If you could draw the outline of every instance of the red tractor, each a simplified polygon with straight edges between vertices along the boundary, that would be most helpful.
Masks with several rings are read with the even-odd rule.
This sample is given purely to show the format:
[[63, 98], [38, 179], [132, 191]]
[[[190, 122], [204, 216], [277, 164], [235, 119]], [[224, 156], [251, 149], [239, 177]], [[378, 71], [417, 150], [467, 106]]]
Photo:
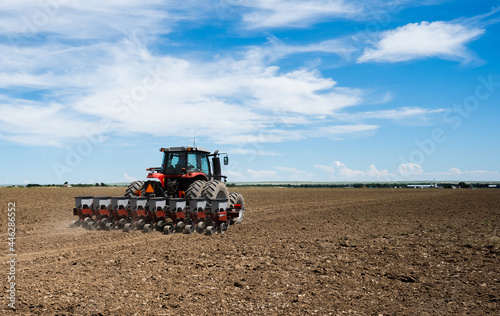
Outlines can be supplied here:
[[179, 147], [160, 148], [160, 151], [164, 153], [162, 167], [148, 168], [149, 173], [146, 177], [155, 180], [143, 181], [134, 181], [127, 187], [126, 196], [130, 197], [137, 196], [177, 198], [184, 198], [189, 201], [190, 199], [203, 198], [207, 199], [208, 201], [218, 199], [227, 199], [229, 204], [228, 207], [233, 210], [230, 216], [232, 223], [242, 223], [244, 214], [244, 200], [242, 195], [236, 192], [229, 193], [225, 183], [227, 177], [221, 174], [221, 163], [220, 155], [224, 155], [223, 160], [224, 165], [228, 165], [228, 158], [227, 154], [221, 153], [218, 150], [212, 153], [208, 150], [200, 147], [185, 146]]
[[[144, 229], [144, 231], [158, 230], [168, 234], [174, 231], [182, 231], [186, 233], [206, 231], [209, 236], [217, 231], [223, 234], [230, 224], [242, 223], [244, 215], [244, 200], [242, 194], [235, 192], [229, 193], [225, 183], [226, 177], [221, 174], [220, 152], [216, 151], [212, 153], [204, 148], [186, 146], [180, 147], [161, 148], [160, 151], [164, 153], [163, 164], [158, 168], [149, 168], [148, 181], [134, 181], [128, 186], [125, 197], [75, 197], [76, 206], [73, 211], [74, 215], [78, 216], [78, 220], [72, 222], [70, 226], [74, 227], [82, 226], [88, 229], [108, 229], [123, 228], [125, 232], [134, 229]], [[227, 154], [223, 154], [224, 165], [228, 164]]]

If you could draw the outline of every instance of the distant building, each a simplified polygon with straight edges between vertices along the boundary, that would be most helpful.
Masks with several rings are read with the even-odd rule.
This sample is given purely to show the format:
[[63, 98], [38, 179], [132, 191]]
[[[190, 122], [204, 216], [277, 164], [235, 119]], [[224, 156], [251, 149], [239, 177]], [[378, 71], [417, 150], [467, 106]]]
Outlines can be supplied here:
[[411, 184], [406, 186], [409, 188], [430, 188], [433, 186], [431, 185], [415, 184]]
[[434, 182], [429, 184], [411, 184], [407, 185], [407, 188], [421, 188], [419, 189], [428, 188], [434, 188], [435, 186]]

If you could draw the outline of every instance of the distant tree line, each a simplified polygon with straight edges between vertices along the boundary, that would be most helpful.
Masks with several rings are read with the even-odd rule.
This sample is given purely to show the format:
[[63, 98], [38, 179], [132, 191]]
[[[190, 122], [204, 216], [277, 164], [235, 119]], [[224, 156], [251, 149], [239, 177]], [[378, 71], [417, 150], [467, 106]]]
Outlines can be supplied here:
[[[329, 183], [265, 183], [261, 184], [257, 183], [253, 184], [245, 184], [227, 183], [226, 187], [279, 187], [302, 188], [405, 188], [409, 185], [415, 183], [378, 183], [373, 183]], [[488, 183], [472, 183], [460, 182], [458, 183], [437, 183], [436, 185], [445, 189], [460, 188], [487, 188], [491, 185]], [[119, 185], [111, 185], [100, 182], [102, 183], [88, 184], [71, 184], [72, 187], [114, 187]], [[28, 188], [35, 187], [63, 187], [68, 185], [67, 181], [64, 185], [54, 184], [28, 184], [24, 186]], [[500, 188], [499, 184], [496, 188]], [[8, 187], [14, 187], [13, 185]]]
[[[415, 183], [353, 183], [349, 184], [327, 183], [307, 183], [295, 184], [291, 183], [285, 184], [282, 183], [244, 184], [229, 183], [225, 186], [230, 187], [269, 187], [312, 188], [405, 188], [410, 185]], [[441, 187], [446, 189], [459, 188], [488, 188], [490, 184], [486, 183], [470, 183], [460, 182], [455, 184], [453, 183], [437, 183], [436, 186]]]
[[[38, 184], [28, 184], [24, 186], [28, 188], [35, 187], [64, 187], [68, 185], [68, 183], [63, 184], [65, 185], [55, 184], [42, 184], [44, 185]], [[80, 184], [71, 184], [72, 187], [106, 187], [110, 185], [108, 185], [104, 183], [86, 184], [83, 184], [79, 183]]]

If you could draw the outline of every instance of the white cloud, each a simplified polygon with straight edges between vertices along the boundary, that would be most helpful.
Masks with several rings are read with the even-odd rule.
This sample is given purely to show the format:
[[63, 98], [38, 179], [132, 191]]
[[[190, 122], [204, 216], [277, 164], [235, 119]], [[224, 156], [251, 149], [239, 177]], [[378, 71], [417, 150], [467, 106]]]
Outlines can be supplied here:
[[397, 170], [397, 174], [403, 177], [404, 178], [408, 178], [412, 176], [418, 175], [422, 175], [423, 173], [423, 168], [419, 165], [414, 163], [408, 162], [410, 163], [402, 164], [400, 165]]
[[[279, 69], [272, 60], [289, 54], [314, 51], [338, 53], [343, 49], [342, 43], [332, 40], [300, 46], [288, 45], [273, 40], [265, 47], [249, 47], [246, 51], [216, 57], [212, 60], [153, 53], [149, 45], [159, 32], [167, 32], [170, 26], [183, 19], [192, 19], [200, 11], [188, 12], [190, 7], [196, 7], [197, 1], [178, 2], [154, 0], [146, 1], [130, 0], [119, 2], [114, 1], [98, 6], [93, 2], [60, 2], [61, 6], [47, 24], [36, 31], [39, 36], [50, 34], [52, 41], [33, 41], [33, 45], [0, 45], [0, 89], [8, 91], [14, 88], [24, 91], [33, 101], [27, 101], [18, 95], [0, 94], [0, 110], [7, 114], [0, 117], [0, 138], [12, 142], [60, 146], [89, 135], [89, 130], [95, 130], [102, 120], [112, 120], [113, 126], [105, 133], [119, 135], [142, 134], [177, 137], [196, 134], [220, 144], [273, 143], [314, 138], [346, 139], [373, 135], [380, 126], [358, 121], [381, 117], [416, 117], [415, 110], [404, 109], [382, 112], [366, 112], [355, 115], [341, 112], [363, 103], [368, 93], [360, 89], [345, 87], [313, 68]], [[274, 1], [274, 5], [264, 1], [241, 5], [266, 11], [283, 10], [291, 12], [298, 9], [307, 11], [311, 17], [323, 6], [330, 15], [348, 6], [339, 1], [318, 1], [288, 2]], [[4, 8], [16, 19], [21, 20], [42, 10], [37, 2], [24, 0], [17, 6], [9, 4]], [[23, 32], [3, 20], [0, 24], [0, 34]], [[90, 25], [88, 30], [73, 30], [79, 19], [86, 19], [82, 25]], [[165, 10], [155, 10], [162, 4], [180, 3]], [[275, 155], [270, 151], [256, 150], [255, 155]], [[349, 124], [335, 125], [334, 120], [348, 120]], [[165, 22], [165, 17], [175, 13], [176, 17]], [[125, 26], [137, 22], [136, 29]], [[307, 21], [306, 15], [300, 21]], [[67, 20], [74, 20], [71, 26]]]
[[256, 170], [248, 169], [247, 172], [253, 180], [271, 180], [276, 176], [277, 172], [272, 170]]
[[246, 178], [241, 172], [230, 170], [225, 170], [227, 171], [223, 171], [223, 174], [227, 176], [228, 176], [229, 181], [242, 181], [246, 180]]
[[335, 139], [343, 139], [347, 134], [350, 137], [364, 137], [373, 135], [378, 130], [379, 126], [375, 125], [358, 124], [358, 125], [352, 124], [354, 125], [332, 125], [319, 128], [307, 136], [314, 137], [327, 137]]
[[322, 171], [328, 176], [332, 179], [336, 181], [360, 181], [367, 180], [366, 178], [370, 176], [376, 174], [374, 173], [380, 174], [380, 172], [370, 165], [369, 171], [355, 170], [349, 168], [344, 164], [338, 161], [334, 161], [331, 165], [327, 166], [323, 165], [314, 165], [314, 167]]
[[456, 175], [464, 173], [459, 169], [457, 168], [450, 168], [448, 173], [451, 174]]
[[333, 17], [342, 18], [351, 17], [360, 11], [357, 7], [342, 0], [290, 0], [256, 0], [252, 1], [239, 1], [238, 4], [255, 9], [251, 12], [244, 14], [243, 19], [248, 28], [263, 28], [288, 27], [303, 27], [312, 23], [316, 23], [320, 20], [329, 17]]
[[167, 13], [167, 11], [155, 9], [173, 1], [153, 0], [125, 0], [121, 1], [73, 0], [57, 0], [51, 1], [23, 0], [2, 4], [3, 17], [0, 21], [0, 33], [8, 34], [14, 42], [23, 42], [27, 39], [32, 39], [42, 33], [50, 34], [51, 37], [76, 38], [84, 40], [93, 39], [108, 39], [126, 34], [146, 32], [150, 33], [154, 30], [165, 30], [166, 26], [178, 21], [178, 17]]
[[451, 60], [466, 62], [473, 60], [472, 53], [464, 46], [469, 42], [479, 37], [484, 33], [484, 29], [469, 26], [455, 23], [439, 21], [435, 22], [428, 22], [424, 21], [419, 23], [411, 23], [379, 34], [380, 39], [374, 46], [374, 48], [366, 48], [362, 56], [358, 58], [358, 63], [367, 62], [398, 62], [431, 57], [436, 57]]
[[[11, 114], [0, 119], [10, 123], [0, 130], [1, 138], [17, 142], [36, 144], [60, 145], [66, 139], [84, 136], [85, 130], [94, 129], [100, 120], [108, 119], [114, 122], [113, 133], [143, 133], [161, 136], [184, 136], [190, 134], [205, 135], [211, 140], [219, 143], [234, 144], [249, 142], [277, 142], [315, 137], [342, 135], [378, 128], [366, 125], [332, 126], [328, 119], [316, 120], [318, 116], [332, 117], [339, 109], [360, 104], [364, 94], [361, 90], [339, 87], [332, 79], [322, 77], [318, 71], [301, 69], [281, 73], [278, 67], [267, 65], [262, 59], [246, 54], [239, 59], [229, 56], [211, 61], [189, 60], [168, 56], [153, 56], [142, 42], [133, 38], [121, 42], [86, 46], [76, 48], [64, 45], [15, 48], [5, 46], [5, 58], [0, 61], [0, 88], [8, 88], [14, 85], [36, 93], [44, 88], [40, 101], [28, 101], [30, 106], [19, 107], [27, 101], [0, 95], [0, 106]], [[8, 60], [16, 60], [16, 55], [28, 62], [10, 66]], [[33, 117], [27, 129], [21, 128], [28, 122], [22, 117]]]
[[126, 173], [124, 173], [124, 177], [126, 182], [130, 182], [137, 181], [137, 178], [136, 178], [132, 176], [130, 176]]
[[336, 118], [349, 121], [360, 121], [374, 119], [378, 119], [391, 120], [413, 125], [418, 124], [424, 124], [436, 119], [436, 117], [442, 116], [446, 109], [429, 109], [418, 107], [403, 107], [389, 110], [359, 112], [345, 113], [337, 113]]
[[59, 104], [50, 104], [46, 106], [42, 106], [37, 102], [25, 102], [21, 100], [10, 100], [9, 104], [3, 104], [0, 99], [0, 111], [2, 114], [0, 117], [0, 139], [7, 140], [13, 142], [31, 145], [52, 146], [58, 146], [63, 139], [84, 137], [86, 135], [90, 135], [89, 131], [95, 130], [99, 123], [83, 120], [72, 115]]
[[378, 170], [374, 165], [370, 165], [368, 169], [366, 170], [365, 174], [371, 179], [389, 179], [389, 177], [390, 175], [388, 170]]
[[300, 45], [296, 45], [288, 44], [274, 37], [270, 37], [268, 43], [260, 47], [254, 47], [247, 53], [255, 58], [268, 59], [272, 61], [282, 58], [285, 56], [303, 53], [326, 53], [338, 55], [345, 59], [350, 59], [352, 54], [358, 51], [358, 49], [354, 47], [350, 40], [342, 39], [332, 39]]
[[279, 155], [278, 153], [251, 148], [247, 149], [248, 148], [234, 148], [228, 151], [231, 152], [229, 153], [235, 154], [251, 156], [275, 156]]
[[236, 135], [231, 138], [226, 137], [214, 138], [217, 141], [221, 143], [232, 144], [239, 143], [246, 144], [250, 143], [254, 144], [269, 143], [276, 143], [288, 141], [295, 141], [312, 138], [329, 138], [335, 140], [340, 140], [372, 136], [380, 126], [374, 125], [368, 125], [360, 124], [358, 125], [333, 125], [308, 128], [308, 129], [301, 127], [293, 129], [264, 129], [255, 135], [256, 134], [246, 134]]

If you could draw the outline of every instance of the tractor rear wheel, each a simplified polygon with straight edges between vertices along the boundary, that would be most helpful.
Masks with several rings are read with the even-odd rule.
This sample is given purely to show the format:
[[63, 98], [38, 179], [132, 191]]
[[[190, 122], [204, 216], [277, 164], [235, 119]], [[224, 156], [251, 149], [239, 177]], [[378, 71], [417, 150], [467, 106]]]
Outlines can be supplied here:
[[239, 216], [236, 218], [231, 219], [231, 224], [238, 224], [242, 222], [244, 217], [244, 200], [243, 195], [237, 192], [232, 192], [229, 197], [229, 204], [230, 208], [234, 209], [234, 205], [240, 205], [240, 209], [235, 209], [239, 212]]
[[229, 195], [228, 190], [226, 186], [223, 182], [216, 180], [212, 181], [206, 182], [205, 186], [204, 186], [202, 191], [201, 196], [209, 200], [218, 198], [227, 199], [228, 199]]
[[141, 197], [145, 192], [143, 188], [144, 184], [144, 181], [142, 181], [138, 180], [140, 181], [135, 181], [129, 184], [129, 185], [126, 191], [125, 196], [132, 197], [137, 196], [139, 195], [135, 193], [138, 191], [142, 192], [141, 193]]
[[199, 198], [201, 195], [204, 187], [207, 182], [208, 181], [202, 180], [196, 180], [188, 187], [185, 193], [185, 198], [188, 199]]

